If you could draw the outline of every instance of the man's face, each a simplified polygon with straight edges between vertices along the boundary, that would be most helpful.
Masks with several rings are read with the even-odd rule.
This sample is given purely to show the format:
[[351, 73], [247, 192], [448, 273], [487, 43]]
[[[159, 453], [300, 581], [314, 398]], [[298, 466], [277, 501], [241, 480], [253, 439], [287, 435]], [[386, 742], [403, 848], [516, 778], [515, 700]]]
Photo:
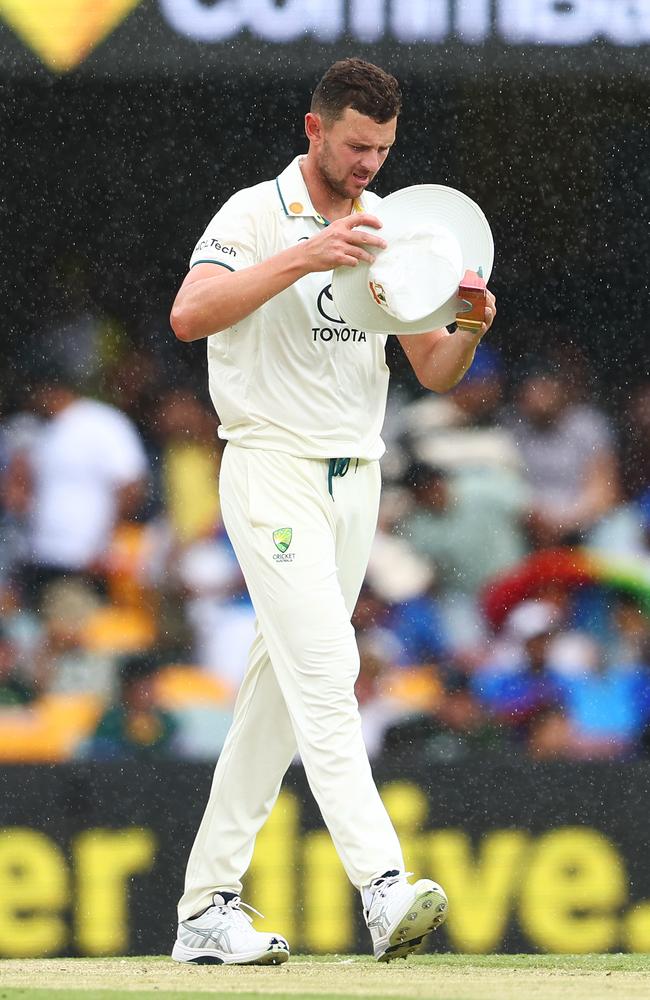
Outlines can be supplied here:
[[316, 163], [323, 179], [335, 194], [343, 198], [357, 199], [371, 182], [384, 162], [395, 139], [397, 117], [382, 124], [348, 107], [340, 119], [328, 124], [319, 116], [312, 116], [319, 124], [317, 138], [311, 140], [316, 149]]
[[526, 417], [536, 426], [544, 426], [554, 424], [561, 414], [566, 403], [566, 393], [560, 380], [550, 376], [535, 376], [526, 380], [522, 386], [519, 395], [520, 406]]
[[36, 387], [32, 397], [32, 401], [33, 409], [40, 415], [49, 419], [63, 409], [73, 400], [74, 396], [68, 388], [55, 384], [45, 383]]
[[453, 394], [453, 398], [463, 411], [478, 420], [491, 416], [498, 408], [502, 400], [502, 382], [498, 376], [483, 377], [463, 379], [455, 389]]

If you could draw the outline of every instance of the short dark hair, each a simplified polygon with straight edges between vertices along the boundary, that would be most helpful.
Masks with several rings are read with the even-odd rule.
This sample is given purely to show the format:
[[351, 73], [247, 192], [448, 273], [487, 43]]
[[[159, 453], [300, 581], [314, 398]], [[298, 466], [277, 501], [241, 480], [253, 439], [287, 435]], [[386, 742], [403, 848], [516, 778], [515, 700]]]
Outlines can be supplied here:
[[338, 61], [329, 68], [317, 85], [312, 96], [311, 111], [322, 116], [327, 121], [332, 122], [341, 118], [346, 108], [349, 107], [381, 124], [388, 122], [400, 113], [402, 96], [398, 82], [394, 77], [379, 67], [362, 59], [353, 57]]

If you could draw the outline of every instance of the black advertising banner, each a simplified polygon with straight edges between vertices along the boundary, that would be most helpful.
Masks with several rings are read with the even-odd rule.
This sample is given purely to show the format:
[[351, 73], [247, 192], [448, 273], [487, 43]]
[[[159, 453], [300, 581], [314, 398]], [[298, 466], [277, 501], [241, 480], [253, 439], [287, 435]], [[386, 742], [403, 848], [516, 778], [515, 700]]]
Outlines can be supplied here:
[[13, 77], [56, 76], [73, 72], [116, 78], [168, 75], [176, 77], [267, 71], [311, 76], [342, 55], [356, 53], [378, 61], [402, 75], [413, 72], [453, 74], [470, 70], [478, 74], [523, 72], [527, 75], [600, 73], [607, 76], [648, 74], [647, 46], [650, 41], [650, 0], [433, 0], [95, 0], [91, 5], [85, 0], [0, 0], [0, 74]]
[[[375, 770], [382, 794], [400, 834], [409, 871], [439, 879], [450, 895], [450, 920], [429, 945], [438, 950], [476, 953], [650, 951], [650, 867], [647, 863], [650, 769], [647, 765], [609, 766], [497, 766], [465, 763], [459, 766]], [[185, 860], [208, 793], [212, 767], [169, 763], [152, 769], [140, 765], [20, 767], [4, 770], [0, 811], [0, 957], [169, 953], [175, 932], [175, 902], [181, 891]], [[322, 953], [368, 952], [370, 943], [361, 921], [359, 897], [348, 882], [299, 768], [294, 768], [260, 837], [245, 887], [246, 897], [267, 917], [263, 925], [285, 933], [297, 952]]]

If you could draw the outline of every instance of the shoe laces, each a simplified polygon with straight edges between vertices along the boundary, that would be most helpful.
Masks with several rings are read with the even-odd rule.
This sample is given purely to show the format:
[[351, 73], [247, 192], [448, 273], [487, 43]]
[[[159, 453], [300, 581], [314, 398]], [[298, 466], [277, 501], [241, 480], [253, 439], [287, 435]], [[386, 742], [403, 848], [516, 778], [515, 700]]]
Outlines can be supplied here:
[[[249, 904], [242, 901], [240, 896], [236, 895], [228, 900], [221, 903], [213, 902], [213, 905], [220, 911], [224, 913], [230, 913], [235, 912], [243, 918], [249, 923], [252, 923], [252, 917], [241, 908], [251, 911], [262, 919], [265, 917], [261, 913]], [[215, 896], [220, 895], [215, 893]]]
[[371, 885], [375, 887], [373, 891], [372, 897], [367, 908], [368, 914], [377, 900], [386, 896], [386, 890], [400, 881], [404, 881], [414, 873], [410, 872], [396, 872], [394, 873], [387, 873], [374, 881]]
[[376, 888], [375, 892], [378, 892], [383, 895], [385, 894], [385, 890], [397, 882], [402, 881], [414, 874], [411, 872], [398, 872], [397, 874], [384, 876], [377, 880], [375, 880], [376, 884]]

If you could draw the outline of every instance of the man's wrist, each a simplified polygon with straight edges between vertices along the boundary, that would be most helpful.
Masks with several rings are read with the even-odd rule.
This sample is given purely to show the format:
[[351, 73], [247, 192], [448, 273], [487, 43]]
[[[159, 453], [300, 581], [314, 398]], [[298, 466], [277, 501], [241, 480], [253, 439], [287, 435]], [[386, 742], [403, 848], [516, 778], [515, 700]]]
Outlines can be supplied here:
[[302, 244], [300, 243], [283, 252], [286, 254], [285, 263], [291, 272], [293, 282], [303, 277], [310, 273], [310, 269], [306, 252]]
[[456, 329], [456, 334], [460, 337], [462, 341], [468, 344], [468, 346], [475, 346], [482, 339], [483, 333], [483, 324], [477, 329], [468, 328], [457, 324]]

